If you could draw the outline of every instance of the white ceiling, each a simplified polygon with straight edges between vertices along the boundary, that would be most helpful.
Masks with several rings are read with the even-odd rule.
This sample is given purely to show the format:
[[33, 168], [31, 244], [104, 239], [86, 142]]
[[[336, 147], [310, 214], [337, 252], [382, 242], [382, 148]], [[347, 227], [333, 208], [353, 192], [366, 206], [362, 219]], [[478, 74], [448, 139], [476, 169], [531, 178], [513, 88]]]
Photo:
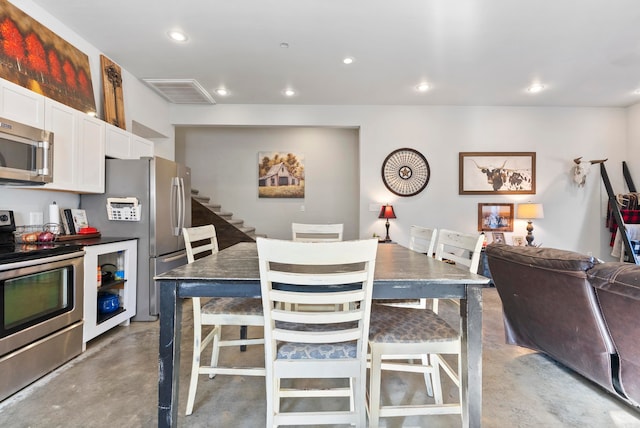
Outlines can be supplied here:
[[[206, 0], [33, 0], [137, 78], [195, 79], [221, 104], [342, 104], [568, 106], [627, 106], [640, 102], [640, 96], [632, 92], [640, 87], [640, 0]], [[190, 36], [186, 44], [171, 42], [165, 34], [171, 29], [181, 29]], [[525, 90], [533, 82], [543, 83], [547, 88], [535, 96]], [[432, 84], [432, 90], [419, 94], [414, 87], [423, 80]], [[282, 91], [288, 86], [299, 92], [294, 98], [284, 98]], [[213, 91], [224, 86], [231, 94], [222, 98]], [[356, 59], [349, 67], [341, 62], [346, 55]], [[282, 41], [290, 44], [288, 50], [280, 47]]]

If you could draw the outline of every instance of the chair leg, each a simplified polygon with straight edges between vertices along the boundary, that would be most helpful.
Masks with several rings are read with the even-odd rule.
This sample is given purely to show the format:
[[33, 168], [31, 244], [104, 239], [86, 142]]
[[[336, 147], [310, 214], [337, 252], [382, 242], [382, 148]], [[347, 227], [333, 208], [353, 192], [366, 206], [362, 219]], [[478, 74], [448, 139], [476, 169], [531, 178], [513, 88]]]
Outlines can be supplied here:
[[194, 326], [194, 341], [192, 361], [192, 366], [187, 400], [186, 415], [191, 415], [193, 410], [199, 372], [201, 351], [201, 339], [202, 335], [201, 328], [199, 324]]
[[440, 371], [439, 356], [435, 355], [429, 355], [429, 359], [431, 363], [433, 370], [432, 374], [433, 386], [433, 395], [435, 404], [443, 404], [443, 398], [441, 382]]
[[381, 371], [382, 356], [376, 345], [371, 345], [371, 364], [370, 375], [369, 398], [369, 428], [377, 428], [379, 425], [380, 409]]
[[[214, 337], [212, 343], [212, 350], [210, 366], [213, 367], [217, 367], [219, 358], [220, 348], [221, 334], [222, 326], [216, 325], [214, 328]], [[208, 375], [211, 380], [217, 375], [214, 373]]]
[[[424, 376], [427, 392], [428, 396], [433, 397], [434, 393], [432, 383], [432, 378], [431, 374], [427, 371], [425, 371]], [[429, 357], [427, 354], [423, 354], [425, 355], [422, 355], [422, 365], [428, 367], [430, 364]]]

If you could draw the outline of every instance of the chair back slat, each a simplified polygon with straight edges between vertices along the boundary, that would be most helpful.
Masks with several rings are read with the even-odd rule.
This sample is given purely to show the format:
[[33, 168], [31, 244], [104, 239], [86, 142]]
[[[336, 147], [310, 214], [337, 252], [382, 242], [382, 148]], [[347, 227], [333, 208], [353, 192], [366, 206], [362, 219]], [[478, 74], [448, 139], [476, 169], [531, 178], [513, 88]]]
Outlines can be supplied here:
[[471, 273], [476, 273], [478, 269], [483, 241], [483, 236], [479, 234], [469, 234], [443, 229], [439, 230], [436, 252], [436, 259], [441, 260], [450, 260], [456, 263], [464, 266], [468, 268]]
[[410, 237], [409, 248], [414, 251], [424, 253], [428, 256], [433, 256], [434, 254], [437, 237], [437, 229], [428, 228], [415, 225], [410, 226]]
[[[258, 238], [257, 243], [259, 258], [261, 286], [265, 319], [265, 355], [268, 361], [276, 358], [277, 342], [316, 343], [335, 343], [357, 340], [358, 356], [366, 355], [367, 340], [377, 245], [377, 240], [371, 240], [314, 243]], [[306, 311], [295, 308], [304, 304], [327, 305], [328, 309], [321, 311]], [[336, 307], [347, 307], [349, 310], [336, 310]]]
[[342, 224], [314, 224], [292, 223], [292, 238], [294, 241], [305, 242], [329, 242], [342, 241], [344, 225]]
[[185, 244], [185, 248], [187, 255], [188, 263], [193, 263], [198, 255], [208, 251], [211, 254], [219, 252], [215, 227], [212, 224], [203, 226], [187, 228], [183, 228], [183, 233]]

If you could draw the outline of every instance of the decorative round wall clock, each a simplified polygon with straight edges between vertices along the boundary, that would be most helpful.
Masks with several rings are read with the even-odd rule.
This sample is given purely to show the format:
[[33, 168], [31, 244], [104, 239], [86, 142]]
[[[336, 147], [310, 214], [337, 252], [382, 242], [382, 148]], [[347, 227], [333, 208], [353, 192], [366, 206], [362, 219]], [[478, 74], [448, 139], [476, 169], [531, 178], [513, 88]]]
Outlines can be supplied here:
[[386, 187], [393, 193], [399, 196], [412, 196], [421, 192], [426, 186], [430, 178], [430, 168], [426, 159], [421, 153], [416, 150], [408, 148], [401, 148], [390, 153], [383, 162], [381, 172], [383, 181]]

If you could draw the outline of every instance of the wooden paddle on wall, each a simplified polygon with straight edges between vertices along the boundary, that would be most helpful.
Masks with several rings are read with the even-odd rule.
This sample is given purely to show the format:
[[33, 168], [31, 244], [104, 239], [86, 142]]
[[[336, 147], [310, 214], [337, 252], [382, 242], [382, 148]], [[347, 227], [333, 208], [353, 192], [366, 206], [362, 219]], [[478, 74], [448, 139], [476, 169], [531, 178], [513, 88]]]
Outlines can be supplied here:
[[119, 66], [103, 55], [100, 56], [103, 86], [104, 112], [104, 120], [122, 129], [126, 129], [123, 99], [122, 80], [121, 68]]

